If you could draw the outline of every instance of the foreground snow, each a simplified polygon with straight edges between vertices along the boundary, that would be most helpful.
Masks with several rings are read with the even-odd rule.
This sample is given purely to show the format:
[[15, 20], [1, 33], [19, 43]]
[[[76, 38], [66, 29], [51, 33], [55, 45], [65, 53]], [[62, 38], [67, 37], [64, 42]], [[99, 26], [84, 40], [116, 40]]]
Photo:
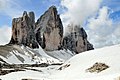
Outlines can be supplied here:
[[[60, 71], [54, 75], [53, 74], [52, 78], [55, 77], [53, 78], [64, 80], [64, 79], [67, 80], [115, 80], [113, 79], [120, 76], [120, 61], [119, 63], [120, 59], [120, 45], [114, 45], [116, 46], [107, 47], [103, 48], [90, 51], [84, 52], [73, 57], [64, 64], [61, 66], [64, 66], [66, 64], [70, 64], [70, 66], [69, 67], [64, 69]], [[93, 65], [95, 63], [98, 62], [104, 63], [110, 66], [111, 67], [99, 73], [92, 73], [86, 72], [86, 68], [87, 69]]]
[[[0, 76], [0, 79], [5, 80], [20, 80], [24, 78], [34, 79], [41, 80], [114, 80], [118, 77], [120, 76], [120, 45], [114, 45], [116, 46], [107, 47], [99, 49], [94, 50], [81, 53], [77, 55], [76, 55], [64, 63], [63, 65], [59, 66], [52, 66], [41, 68], [35, 68], [40, 70], [43, 72], [37, 72], [28, 70], [24, 71], [11, 73], [3, 76]], [[92, 66], [92, 65], [97, 62], [99, 62], [107, 64], [109, 67], [109, 68], [99, 73], [94, 73], [86, 72], [86, 68], [87, 69]], [[62, 69], [63, 70], [57, 70], [61, 67], [67, 64], [71, 65], [67, 67]]]

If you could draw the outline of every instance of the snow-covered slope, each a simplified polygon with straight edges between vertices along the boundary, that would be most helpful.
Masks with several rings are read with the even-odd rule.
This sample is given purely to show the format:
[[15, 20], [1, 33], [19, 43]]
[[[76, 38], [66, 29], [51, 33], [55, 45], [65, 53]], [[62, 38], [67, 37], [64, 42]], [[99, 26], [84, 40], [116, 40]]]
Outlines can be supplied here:
[[[53, 79], [68, 80], [116, 80], [114, 79], [120, 76], [120, 61], [119, 63], [120, 59], [120, 45], [114, 45], [116, 46], [107, 47], [99, 49], [94, 50], [81, 53], [77, 55], [76, 55], [69, 60], [64, 64], [60, 67], [62, 67], [66, 65], [71, 65], [65, 68], [62, 69], [64, 70], [57, 71], [52, 77]], [[95, 62], [99, 62], [107, 64], [109, 67], [108, 69], [104, 70], [99, 73], [94, 73], [86, 72], [86, 69], [91, 68], [89, 67], [93, 66], [93, 64], [97, 63]]]
[[69, 59], [77, 53], [73, 53], [69, 50], [64, 50], [66, 49], [62, 50], [50, 51], [52, 52], [48, 51], [46, 51], [46, 54], [50, 56], [63, 62]]
[[[50, 52], [51, 54], [51, 56], [47, 54], [46, 53], [39, 45], [39, 48], [37, 49], [30, 49], [32, 48], [16, 45], [6, 45], [4, 46], [0, 46], [0, 61], [4, 62], [2, 61], [4, 61], [11, 64], [24, 64], [22, 63], [26, 64], [41, 63], [50, 63], [48, 64], [53, 63], [57, 63], [61, 62], [61, 58], [62, 58], [62, 62], [63, 62], [67, 59], [68, 59], [74, 55], [69, 51], [67, 51], [63, 50], [63, 52], [62, 50], [63, 54], [61, 54], [65, 56], [59, 57], [60, 53], [59, 55], [54, 55], [54, 54], [58, 54], [53, 51], [54, 52]], [[59, 53], [62, 52], [60, 51], [56, 51]], [[53, 58], [52, 54], [53, 55], [55, 56]], [[66, 58], [63, 57], [66, 56]]]
[[[11, 73], [3, 76], [0, 76], [0, 79], [5, 80], [19, 80], [29, 78], [27, 79], [40, 80], [120, 80], [120, 61], [120, 45], [114, 45], [116, 46], [107, 47], [99, 49], [96, 49], [94, 50], [81, 53], [74, 56], [68, 60], [62, 65], [53, 65], [46, 67], [40, 68], [42, 67], [32, 67], [39, 70], [41, 70], [41, 72], [38, 72], [29, 70], [18, 72]], [[97, 62], [103, 63], [109, 66], [110, 67], [98, 73], [92, 72], [94, 73], [86, 72], [86, 68], [87, 69], [94, 65]], [[49, 56], [45, 54], [44, 54], [44, 56]], [[16, 76], [16, 77], [14, 76], [15, 74]]]
[[[31, 53], [25, 49], [23, 49], [23, 47], [16, 45], [7, 45], [3, 46], [0, 46], [0, 57], [1, 61], [5, 61], [4, 62], [12, 64], [12, 63], [16, 64], [27, 63], [33, 63], [32, 58], [32, 53]], [[26, 56], [26, 54], [27, 54], [27, 55]]]

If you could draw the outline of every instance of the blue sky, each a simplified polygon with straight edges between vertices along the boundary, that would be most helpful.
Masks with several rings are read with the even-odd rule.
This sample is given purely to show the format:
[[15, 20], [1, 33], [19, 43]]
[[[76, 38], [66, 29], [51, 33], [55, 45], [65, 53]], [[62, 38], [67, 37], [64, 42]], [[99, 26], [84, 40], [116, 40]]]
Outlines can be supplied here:
[[[23, 11], [34, 11], [36, 17], [36, 21], [51, 5], [55, 5], [57, 8], [64, 25], [66, 31], [66, 26], [71, 23], [71, 22], [75, 24], [80, 25], [85, 28], [86, 31], [88, 35], [88, 38], [93, 45], [97, 48], [111, 45], [120, 43], [120, 9], [120, 0], [0, 0], [0, 34], [4, 34], [0, 36], [0, 44], [4, 44], [9, 42], [11, 34], [11, 30], [12, 20], [14, 17], [19, 17], [22, 15]], [[5, 30], [7, 31], [4, 31]]]
[[[6, 1], [5, 6], [2, 8], [6, 9], [6, 11], [2, 11], [1, 9], [0, 14], [0, 19], [3, 19], [1, 20], [0, 21], [0, 26], [4, 25], [8, 25], [11, 26], [12, 18], [15, 17], [16, 17], [16, 15], [22, 16], [20, 15], [24, 12], [22, 11], [34, 11], [36, 16], [36, 18], [37, 18], [43, 14], [48, 8], [49, 7], [52, 5], [58, 6], [60, 2], [59, 0], [34, 0], [36, 1], [30, 0], [0, 0], [0, 2], [3, 2], [1, 4]], [[12, 14], [14, 15], [9, 15], [9, 13]], [[7, 6], [11, 8], [9, 8], [5, 7]]]

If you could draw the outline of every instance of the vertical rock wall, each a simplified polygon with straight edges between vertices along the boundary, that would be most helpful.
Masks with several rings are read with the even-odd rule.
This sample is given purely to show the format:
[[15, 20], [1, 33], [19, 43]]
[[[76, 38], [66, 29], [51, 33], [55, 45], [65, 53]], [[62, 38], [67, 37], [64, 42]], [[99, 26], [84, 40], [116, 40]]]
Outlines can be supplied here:
[[80, 26], [71, 24], [72, 25], [68, 25], [69, 30], [66, 36], [64, 37], [63, 42], [63, 47], [66, 49], [68, 49], [77, 53], [81, 53], [81, 52], [93, 49], [93, 46], [89, 43], [87, 39], [87, 35], [84, 29], [81, 27]]
[[23, 16], [18, 18], [14, 18], [12, 22], [12, 35], [11, 40], [9, 44], [15, 44], [22, 45], [20, 44], [33, 48], [38, 48], [38, 44], [39, 45], [44, 49], [48, 51], [52, 51], [61, 49], [63, 48], [68, 49], [74, 52], [79, 53], [85, 51], [94, 49], [92, 43], [91, 45], [87, 39], [87, 35], [84, 29], [81, 27], [80, 26], [71, 24], [72, 25], [68, 25], [69, 30], [67, 35], [63, 38], [63, 26], [59, 15], [55, 6], [51, 6], [37, 21], [35, 24], [35, 16], [33, 12], [29, 12], [28, 15], [26, 11], [24, 11]]
[[35, 17], [33, 12], [29, 12], [29, 13], [28, 15], [26, 11], [24, 11], [23, 16], [18, 18], [14, 18], [12, 22], [12, 36], [11, 40], [9, 44], [22, 44], [26, 46], [28, 46], [32, 48], [37, 48], [38, 46], [35, 35], [34, 31], [35, 27]]
[[[45, 50], [49, 50], [49, 51], [53, 50], [57, 50], [61, 48], [62, 44], [63, 32], [63, 26], [60, 18], [58, 14], [57, 10], [55, 6], [51, 6], [37, 21], [36, 24], [36, 31], [35, 29], [36, 34], [40, 34], [36, 36], [37, 39], [39, 43]], [[40, 40], [42, 41], [39, 41]]]

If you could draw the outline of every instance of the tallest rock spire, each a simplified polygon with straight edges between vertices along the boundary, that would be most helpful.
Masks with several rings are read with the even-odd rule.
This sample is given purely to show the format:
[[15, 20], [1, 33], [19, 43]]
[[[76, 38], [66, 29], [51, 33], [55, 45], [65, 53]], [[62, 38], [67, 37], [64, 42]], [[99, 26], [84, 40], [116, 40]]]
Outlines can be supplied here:
[[32, 48], [37, 48], [38, 47], [35, 35], [34, 31], [35, 29], [35, 17], [33, 12], [29, 12], [29, 13], [28, 15], [26, 11], [24, 11], [23, 16], [18, 18], [14, 18], [12, 22], [12, 36], [11, 40], [9, 44], [22, 44], [26, 46], [28, 46]]
[[36, 38], [38, 42], [45, 50], [50, 50], [48, 51], [60, 49], [62, 45], [63, 31], [63, 26], [59, 15], [58, 14], [57, 10], [55, 6], [51, 6], [37, 21], [36, 24], [36, 29], [35, 31], [37, 36], [36, 37]]

